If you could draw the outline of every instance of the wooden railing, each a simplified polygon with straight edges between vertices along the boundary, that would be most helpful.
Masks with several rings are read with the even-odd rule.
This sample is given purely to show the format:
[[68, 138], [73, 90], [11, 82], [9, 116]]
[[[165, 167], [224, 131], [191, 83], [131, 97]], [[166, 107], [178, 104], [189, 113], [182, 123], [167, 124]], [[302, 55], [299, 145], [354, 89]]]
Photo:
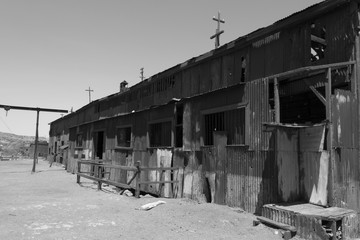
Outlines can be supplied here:
[[[165, 181], [161, 180], [163, 171], [170, 171], [179, 170], [179, 167], [140, 167], [140, 161], [136, 161], [135, 166], [127, 166], [115, 165], [107, 164], [101, 161], [87, 160], [81, 160], [77, 162], [77, 183], [80, 183], [80, 177], [82, 177], [93, 180], [97, 182], [98, 190], [101, 190], [103, 183], [125, 189], [134, 189], [130, 184], [135, 180], [135, 196], [138, 197], [140, 196], [140, 185], [158, 184], [162, 184], [160, 186], [164, 184], [170, 184], [174, 183], [179, 184], [179, 180], [169, 180]], [[113, 181], [109, 179], [104, 178], [105, 175], [110, 174], [110, 172], [105, 172], [109, 169], [117, 169], [134, 172], [133, 177], [126, 183], [122, 183]], [[141, 176], [140, 178], [142, 172], [147, 172], [150, 171], [160, 171], [160, 181], [141, 181]], [[81, 171], [81, 165], [90, 165], [90, 172], [85, 172]]]

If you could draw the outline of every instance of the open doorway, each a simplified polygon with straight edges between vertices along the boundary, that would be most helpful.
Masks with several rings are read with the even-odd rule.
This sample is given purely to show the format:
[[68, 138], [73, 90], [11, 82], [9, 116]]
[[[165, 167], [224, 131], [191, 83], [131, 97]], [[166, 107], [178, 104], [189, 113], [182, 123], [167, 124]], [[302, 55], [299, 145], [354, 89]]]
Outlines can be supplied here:
[[103, 131], [99, 131], [94, 133], [94, 159], [98, 160], [103, 159], [104, 152], [105, 148], [105, 144], [104, 133]]

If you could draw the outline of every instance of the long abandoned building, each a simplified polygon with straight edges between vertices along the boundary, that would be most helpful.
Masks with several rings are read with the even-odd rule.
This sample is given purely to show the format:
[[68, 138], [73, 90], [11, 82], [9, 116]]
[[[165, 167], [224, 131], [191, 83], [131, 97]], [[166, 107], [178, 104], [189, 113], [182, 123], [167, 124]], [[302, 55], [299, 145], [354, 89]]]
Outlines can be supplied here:
[[[248, 212], [266, 215], [274, 220], [276, 214], [281, 213], [281, 207], [277, 208], [272, 204], [310, 203], [314, 206], [332, 207], [339, 210], [337, 219], [326, 216], [320, 221], [309, 220], [309, 224], [325, 224], [329, 221], [332, 229], [342, 229], [343, 239], [357, 234], [358, 223], [357, 216], [360, 211], [360, 167], [359, 163], [360, 137], [360, 9], [358, 0], [328, 0], [307, 8], [264, 28], [255, 31], [197, 57], [195, 57], [151, 77], [129, 88], [124, 85], [120, 92], [92, 102], [78, 110], [50, 123], [49, 152], [62, 152], [68, 172], [76, 172], [76, 161], [80, 159], [101, 159], [115, 165], [134, 166], [135, 161], [140, 161], [142, 166], [166, 166], [179, 167], [178, 171], [163, 176], [152, 173], [140, 177], [145, 180], [162, 178], [179, 180], [179, 184], [166, 184], [161, 190], [161, 195], [167, 197], [184, 197], [242, 208]], [[130, 176], [125, 170], [111, 171], [109, 177], [114, 181], [126, 183]], [[159, 193], [159, 183], [141, 187], [144, 192]], [[299, 225], [291, 214], [281, 219], [291, 225]], [[314, 236], [324, 234], [319, 230]]]

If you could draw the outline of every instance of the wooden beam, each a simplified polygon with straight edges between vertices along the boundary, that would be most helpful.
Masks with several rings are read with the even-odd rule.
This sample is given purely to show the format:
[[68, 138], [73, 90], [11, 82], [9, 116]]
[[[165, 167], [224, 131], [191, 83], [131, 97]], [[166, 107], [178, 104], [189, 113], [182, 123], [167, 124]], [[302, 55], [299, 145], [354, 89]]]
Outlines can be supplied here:
[[68, 110], [56, 109], [42, 108], [26, 107], [19, 106], [7, 105], [1, 105], [0, 103], [0, 108], [4, 108], [6, 110], [22, 110], [37, 111], [54, 112], [64, 113], [68, 113]]
[[312, 91], [325, 106], [327, 105], [327, 101], [326, 100], [321, 94], [321, 93], [318, 92], [315, 87], [311, 86], [308, 87], [312, 90]]
[[296, 233], [296, 227], [289, 225], [277, 222], [273, 220], [269, 219], [265, 217], [257, 217], [257, 219], [261, 222], [278, 228]]
[[320, 70], [325, 71], [329, 68], [334, 69], [342, 68], [343, 67], [356, 64], [356, 61], [349, 61], [347, 62], [342, 62], [329, 64], [313, 66], [309, 66], [300, 68], [293, 70], [273, 75], [266, 77], [269, 79], [273, 79], [278, 78], [279, 81], [282, 78], [288, 78], [293, 76], [300, 75], [306, 73]]
[[327, 44], [325, 39], [318, 37], [314, 35], [311, 35], [311, 41], [313, 41], [321, 44], [326, 46]]
[[325, 106], [327, 106], [327, 102], [324, 96], [322, 96], [322, 94], [318, 92], [314, 86], [311, 86], [310, 82], [309, 84], [309, 80], [305, 79], [305, 81], [304, 81], [307, 86], [308, 84], [308, 86], [311, 90], [318, 98]]
[[175, 181], [147, 181], [139, 182], [139, 184], [160, 184], [165, 183], [163, 184], [168, 183], [176, 183], [180, 182], [177, 180], [173, 180]]

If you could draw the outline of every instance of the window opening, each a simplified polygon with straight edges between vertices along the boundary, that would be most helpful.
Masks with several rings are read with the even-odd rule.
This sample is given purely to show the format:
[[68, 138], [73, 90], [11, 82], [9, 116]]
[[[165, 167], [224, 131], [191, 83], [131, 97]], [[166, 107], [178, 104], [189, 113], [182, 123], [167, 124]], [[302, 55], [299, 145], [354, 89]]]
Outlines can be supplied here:
[[76, 147], [82, 147], [82, 134], [77, 134], [76, 141]]
[[104, 132], [102, 131], [98, 132], [95, 132], [95, 158], [99, 159], [103, 159], [103, 154], [105, 149]]
[[241, 82], [245, 82], [246, 72], [246, 58], [242, 57], [241, 58]]
[[163, 122], [151, 124], [149, 126], [149, 146], [152, 147], [170, 147], [171, 145], [171, 135], [172, 131], [171, 127], [172, 127], [171, 121], [167, 121], [169, 122]]
[[311, 26], [311, 62], [315, 62], [325, 57], [325, 52], [327, 44], [326, 41], [326, 30], [325, 26], [322, 26], [318, 24], [312, 23]]
[[176, 134], [175, 143], [175, 147], [182, 147], [183, 145], [183, 105], [177, 105], [176, 108]]
[[131, 127], [125, 127], [121, 128], [117, 128], [116, 137], [117, 147], [131, 147]]
[[[326, 119], [326, 108], [323, 103], [319, 100], [313, 92], [308, 91], [303, 93], [291, 95], [283, 96], [280, 97], [280, 119], [281, 123], [287, 123], [291, 124], [295, 123], [300, 124], [311, 124], [320, 123]], [[325, 88], [321, 87], [316, 90], [324, 96], [325, 94]]]
[[214, 145], [213, 132], [218, 131], [226, 131], [228, 139], [227, 140], [227, 145], [245, 145], [245, 107], [227, 111], [208, 114], [204, 116], [205, 124], [205, 128], [204, 145]]
[[269, 82], [268, 89], [268, 103], [270, 108], [271, 122], [275, 122], [275, 107], [274, 90], [274, 84], [272, 81], [270, 84]]

